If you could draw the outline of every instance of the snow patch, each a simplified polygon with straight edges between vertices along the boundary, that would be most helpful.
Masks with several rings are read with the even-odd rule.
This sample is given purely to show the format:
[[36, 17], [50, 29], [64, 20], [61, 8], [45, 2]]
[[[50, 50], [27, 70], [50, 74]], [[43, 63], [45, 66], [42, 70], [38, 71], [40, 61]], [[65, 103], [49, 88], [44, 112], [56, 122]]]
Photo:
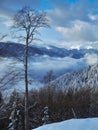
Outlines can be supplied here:
[[86, 119], [73, 119], [61, 122], [57, 123], [50, 124], [42, 126], [38, 128], [32, 130], [98, 130], [98, 118], [88, 118]]

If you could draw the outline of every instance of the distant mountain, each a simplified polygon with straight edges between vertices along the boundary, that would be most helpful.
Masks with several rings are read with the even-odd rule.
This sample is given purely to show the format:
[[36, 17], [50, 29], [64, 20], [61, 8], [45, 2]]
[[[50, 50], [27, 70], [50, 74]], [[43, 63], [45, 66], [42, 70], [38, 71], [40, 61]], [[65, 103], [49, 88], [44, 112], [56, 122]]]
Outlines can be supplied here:
[[51, 84], [55, 86], [56, 86], [57, 89], [60, 89], [58, 88], [63, 89], [69, 87], [78, 87], [89, 86], [93, 87], [94, 86], [98, 86], [98, 64], [95, 65], [91, 66], [90, 66], [78, 71], [70, 73], [67, 73], [61, 76], [55, 80], [54, 81], [53, 80]]
[[[97, 71], [98, 65], [93, 66], [91, 67], [87, 67], [88, 65], [88, 60], [92, 61], [92, 59], [90, 59], [90, 56], [87, 60], [85, 56], [87, 54], [93, 55], [92, 54], [98, 55], [98, 50], [94, 49], [85, 49], [75, 50], [77, 49], [68, 50], [64, 48], [60, 48], [55, 46], [43, 45], [31, 45], [29, 48], [29, 57], [30, 55], [28, 72], [29, 80], [29, 89], [34, 88], [38, 88], [43, 85], [40, 82], [46, 74], [48, 72], [51, 70], [53, 70], [55, 77], [60, 77], [53, 81], [52, 84], [54, 85], [59, 88], [59, 87], [62, 88], [74, 86], [74, 87], [86, 85], [92, 85], [97, 84], [98, 86], [98, 69]], [[19, 89], [19, 91], [24, 89], [24, 69], [23, 62], [19, 61], [21, 60], [14, 59], [14, 57], [18, 57], [19, 59], [23, 59], [24, 50], [25, 46], [23, 44], [8, 42], [6, 43], [0, 42], [0, 83], [0, 89], [1, 87], [3, 91], [5, 88], [7, 92], [8, 88], [9, 90], [13, 90], [15, 88]], [[93, 61], [94, 59], [96, 62], [97, 59], [93, 57]], [[73, 71], [77, 71], [78, 72], [73, 72]], [[13, 80], [13, 76], [14, 74], [14, 78]], [[62, 75], [61, 77], [58, 76]], [[69, 72], [71, 73], [66, 73]]]
[[[94, 49], [82, 49], [78, 50], [76, 49], [68, 50], [64, 48], [60, 48], [55, 46], [48, 45], [42, 46], [44, 45], [40, 46], [36, 45], [31, 45], [29, 48], [29, 54], [30, 56], [34, 56], [39, 55], [39, 56], [46, 55], [52, 57], [58, 57], [62, 58], [65, 57], [69, 57], [77, 59], [83, 58], [86, 53], [90, 53], [89, 54], [93, 53], [98, 55], [98, 50]], [[18, 57], [23, 58], [24, 52], [24, 48], [26, 47], [22, 44], [9, 42], [6, 43], [0, 42], [0, 56], [5, 57], [10, 57], [14, 56]]]

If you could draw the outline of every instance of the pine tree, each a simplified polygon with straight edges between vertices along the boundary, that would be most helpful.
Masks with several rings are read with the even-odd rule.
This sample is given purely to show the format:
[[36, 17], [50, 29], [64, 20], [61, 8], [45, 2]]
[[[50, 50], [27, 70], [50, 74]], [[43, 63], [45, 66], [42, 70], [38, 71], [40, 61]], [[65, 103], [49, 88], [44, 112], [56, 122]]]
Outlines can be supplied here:
[[10, 122], [8, 126], [8, 130], [22, 130], [22, 120], [21, 113], [19, 109], [18, 103], [19, 97], [17, 96], [19, 96], [17, 92], [15, 94], [15, 91], [12, 93], [16, 95], [12, 95], [11, 98], [14, 96], [14, 102], [13, 100], [12, 110], [11, 114], [9, 118]]
[[49, 110], [47, 106], [45, 107], [44, 108], [44, 118], [43, 116], [42, 120], [44, 123], [43, 122], [44, 125], [49, 123]]

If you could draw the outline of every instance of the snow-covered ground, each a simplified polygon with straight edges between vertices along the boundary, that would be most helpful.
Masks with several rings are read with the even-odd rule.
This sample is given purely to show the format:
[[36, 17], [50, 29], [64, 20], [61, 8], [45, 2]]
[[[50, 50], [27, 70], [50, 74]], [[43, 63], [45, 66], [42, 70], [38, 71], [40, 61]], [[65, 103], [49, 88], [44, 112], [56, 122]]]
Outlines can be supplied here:
[[61, 122], [57, 123], [50, 124], [42, 126], [38, 128], [32, 130], [98, 130], [98, 118], [88, 118], [86, 119], [73, 119]]

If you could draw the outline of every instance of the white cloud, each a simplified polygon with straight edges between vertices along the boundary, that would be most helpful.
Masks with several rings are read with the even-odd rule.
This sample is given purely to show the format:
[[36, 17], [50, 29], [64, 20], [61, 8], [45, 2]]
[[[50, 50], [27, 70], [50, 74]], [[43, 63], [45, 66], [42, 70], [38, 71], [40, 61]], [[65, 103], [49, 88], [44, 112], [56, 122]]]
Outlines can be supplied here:
[[[75, 3], [71, 3], [67, 1], [67, 2], [57, 0], [53, 0], [55, 1], [52, 1], [54, 9], [48, 10], [48, 16], [50, 20], [50, 24], [51, 23], [53, 28], [61, 35], [63, 40], [59, 41], [58, 41], [60, 45], [65, 44], [64, 46], [65, 46], [69, 47], [69, 44], [71, 49], [75, 47], [79, 49], [82, 45], [83, 49], [84, 44], [87, 48], [92, 48], [93, 44], [98, 41], [98, 16], [97, 11], [98, 1], [90, 2], [88, 1], [90, 0], [80, 0]], [[89, 45], [88, 42], [93, 43]], [[97, 47], [98, 45], [96, 44], [96, 48]]]
[[[30, 78], [39, 79], [43, 78], [43, 77], [48, 71], [53, 70], [54, 73], [58, 75], [61, 73], [62, 74], [63, 74], [67, 71], [72, 71], [80, 69], [84, 67], [85, 65], [84, 59], [76, 59], [69, 57], [60, 58], [45, 56], [40, 56], [36, 57], [32, 57], [30, 60], [29, 65], [29, 72], [30, 76], [33, 76]], [[1, 62], [0, 74], [0, 78], [7, 72], [9, 72], [13, 70], [16, 72], [22, 72], [23, 68], [23, 64], [21, 62], [10, 60], [12, 59], [4, 58], [0, 58]]]
[[[82, 68], [86, 65], [84, 61], [84, 59], [76, 59], [69, 57], [59, 58], [44, 56], [39, 57], [35, 58], [30, 61], [30, 65], [31, 67], [29, 69], [30, 73], [32, 72], [33, 75], [36, 75], [34, 76], [38, 78], [39, 76], [40, 78], [44, 76], [43, 75], [47, 74], [45, 73], [51, 70], [53, 70], [54, 73], [58, 75], [58, 74], [62, 73], [60, 74], [64, 74], [67, 70], [68, 73], [68, 71], [72, 71], [77, 70]], [[34, 61], [36, 62], [31, 62]]]
[[[19, 9], [24, 5], [32, 5], [33, 7], [39, 7], [37, 8], [38, 10], [41, 5], [43, 8], [42, 2], [44, 5], [44, 2], [48, 1], [51, 7], [50, 10], [48, 7], [47, 14], [48, 19], [49, 17], [50, 22], [50, 26], [52, 26], [53, 31], [50, 32], [52, 33], [43, 33], [45, 34], [43, 38], [46, 42], [48, 41], [47, 39], [51, 40], [48, 42], [56, 43], [62, 46], [64, 45], [62, 44], [67, 44], [63, 46], [65, 46], [72, 48], [76, 47], [78, 49], [85, 44], [88, 48], [92, 48], [93, 43], [92, 45], [91, 43], [89, 47], [88, 44], [88, 42], [90, 42], [94, 43], [98, 41], [98, 23], [97, 25], [98, 19], [97, 9], [98, 5], [98, 1], [94, 2], [89, 2], [89, 0], [79, 0], [75, 3], [73, 3], [66, 1], [64, 2], [63, 0], [44, 0], [43, 2], [39, 0], [35, 0], [33, 3], [33, 6], [32, 4], [32, 0], [30, 0], [27, 2], [26, 0], [22, 1], [24, 0], [9, 0], [11, 1], [7, 0], [5, 1], [7, 2], [1, 1], [0, 6], [0, 18], [3, 18], [7, 21], [0, 21], [7, 27], [11, 26], [12, 24], [13, 23], [9, 20], [9, 16], [11, 18], [17, 9]], [[97, 47], [97, 44], [96, 45]]]
[[96, 14], [88, 14], [88, 16], [92, 21], [96, 21], [97, 20], [98, 22], [98, 15]]
[[10, 17], [8, 15], [0, 13], [0, 18], [9, 19]]
[[66, 39], [76, 41], [97, 41], [98, 39], [98, 25], [96, 25], [86, 22], [78, 20], [74, 20], [76, 21], [71, 22], [70, 27], [56, 27], [56, 30], [61, 33], [62, 33], [62, 34], [65, 38]]
[[98, 5], [98, 1], [95, 5], [95, 2], [89, 2], [89, 0], [79, 0], [75, 3], [74, 4], [70, 2], [58, 1], [60, 0], [55, 0], [51, 3], [53, 3], [54, 8], [50, 10], [48, 10], [48, 14], [51, 20], [51, 23], [55, 26], [69, 26], [70, 22], [76, 20], [85, 21], [87, 22], [91, 22], [92, 21], [91, 19], [90, 17], [92, 13], [94, 18], [96, 14], [95, 10]]
[[13, 25], [13, 21], [9, 20], [3, 23], [6, 27], [11, 27]]
[[84, 58], [87, 64], [89, 65], [93, 65], [97, 63], [98, 63], [98, 55], [94, 54], [86, 54]]
[[51, 42], [51, 45], [55, 45], [61, 48], [72, 49], [98, 49], [98, 41], [93, 42], [83, 41], [65, 41], [63, 38], [62, 40], [58, 40], [53, 42], [52, 44]]

